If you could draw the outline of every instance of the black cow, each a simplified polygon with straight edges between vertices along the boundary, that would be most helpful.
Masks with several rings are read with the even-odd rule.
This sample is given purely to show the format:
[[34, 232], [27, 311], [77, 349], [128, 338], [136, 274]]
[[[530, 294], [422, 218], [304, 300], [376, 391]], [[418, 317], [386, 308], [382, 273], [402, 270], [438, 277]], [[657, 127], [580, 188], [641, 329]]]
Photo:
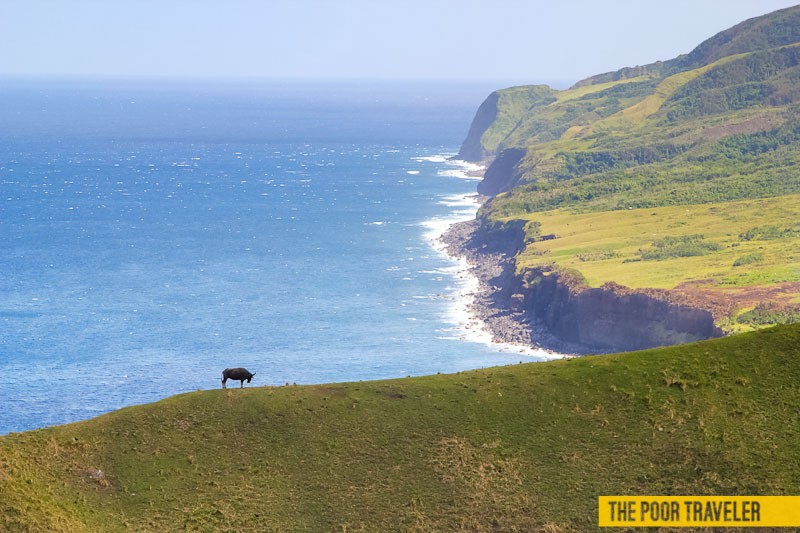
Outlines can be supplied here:
[[226, 382], [228, 379], [240, 381], [240, 388], [243, 388], [243, 384], [245, 380], [250, 383], [252, 378], [255, 376], [255, 373], [250, 373], [247, 369], [243, 368], [226, 368], [222, 373], [222, 387], [226, 389]]

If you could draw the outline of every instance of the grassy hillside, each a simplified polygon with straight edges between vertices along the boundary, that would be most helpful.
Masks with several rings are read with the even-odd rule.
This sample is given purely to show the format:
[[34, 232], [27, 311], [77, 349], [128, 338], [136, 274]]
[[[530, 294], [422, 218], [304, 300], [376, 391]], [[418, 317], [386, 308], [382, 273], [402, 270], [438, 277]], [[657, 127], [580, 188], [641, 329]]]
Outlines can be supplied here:
[[548, 104], [554, 100], [553, 96], [557, 91], [545, 85], [534, 85], [507, 88], [493, 92], [481, 105], [477, 111], [471, 125], [467, 136], [459, 152], [459, 158], [472, 161], [481, 161], [496, 154], [499, 144], [515, 127], [518, 121], [527, 113], [539, 106]]
[[[746, 21], [705, 41], [690, 53], [672, 60], [595, 76], [555, 94], [551, 102], [529, 107], [504, 138], [497, 143], [498, 156], [478, 190], [493, 197], [480, 211], [482, 221], [494, 224], [520, 220], [528, 222], [528, 246], [517, 256], [519, 268], [552, 265], [595, 286], [611, 282], [638, 289], [689, 290], [691, 300], [708, 299], [712, 308], [729, 310], [719, 324], [730, 330], [741, 329], [737, 320], [762, 303], [783, 306], [765, 322], [762, 311], [756, 320], [744, 319], [745, 324], [761, 326], [771, 320], [800, 320], [800, 266], [797, 255], [799, 214], [795, 208], [800, 190], [800, 10], [800, 5]], [[741, 238], [747, 231], [763, 227], [778, 228], [769, 238]], [[538, 234], [554, 235], [556, 239], [537, 243]]]
[[798, 494], [800, 480], [800, 324], [696, 344], [640, 352], [502, 367], [450, 375], [358, 383], [201, 391], [174, 397], [154, 404], [131, 407], [84, 422], [0, 437], [0, 531], [595, 531], [598, 495], [620, 494]]
[[[559, 93], [555, 102], [536, 108], [521, 118], [513, 130], [499, 144], [499, 150], [522, 147], [527, 153], [514, 170], [516, 187], [497, 204], [497, 209], [535, 209], [571, 206], [595, 210], [620, 209], [635, 204], [642, 207], [773, 196], [799, 192], [796, 166], [800, 157], [800, 107], [800, 91], [796, 82], [800, 74], [800, 49], [795, 45], [773, 50], [727, 57], [712, 64], [662, 78], [637, 78], [575, 88]], [[772, 176], [777, 168], [785, 172], [778, 178]]]
[[[634, 289], [670, 289], [684, 301], [697, 303], [719, 313], [720, 323], [727, 331], [738, 331], [771, 323], [800, 320], [800, 195], [789, 196], [721, 203], [582, 213], [561, 209], [532, 213], [522, 217], [533, 222], [526, 225], [528, 245], [517, 257], [517, 270], [554, 267], [558, 271], [579, 272], [586, 287], [599, 287], [612, 282]], [[767, 301], [784, 311], [766, 321], [762, 315], [756, 321], [750, 313]], [[555, 239], [541, 240], [541, 235], [556, 235]]]
[[800, 41], [800, 11], [795, 6], [744, 21], [706, 40], [689, 53], [667, 61], [660, 61], [648, 65], [623, 68], [614, 72], [603, 73], [581, 81], [577, 85], [582, 86], [646, 75], [653, 76], [668, 76], [677, 72], [694, 69], [712, 63], [721, 58], [738, 54], [768, 49], [795, 43]]
[[[529, 215], [540, 223], [535, 234], [555, 234], [559, 238], [534, 242], [519, 258], [519, 267], [535, 266], [554, 261], [563, 267], [579, 269], [585, 274], [588, 284], [594, 288], [612, 280], [633, 288], [672, 288], [683, 282], [714, 279], [726, 286], [745, 286], [759, 282], [774, 282], [800, 281], [800, 194], [782, 197], [740, 201], [719, 204], [681, 206], [576, 214], [566, 210], [554, 210]], [[654, 254], [657, 243], [668, 237], [691, 237], [697, 231], [704, 232], [697, 241], [710, 245], [705, 249], [674, 250], [674, 254]], [[780, 269], [786, 272], [781, 276], [769, 277]], [[748, 263], [741, 260], [748, 256], [754, 257]]]
[[[705, 41], [689, 54], [672, 60], [592, 77], [565, 91], [554, 91], [543, 98], [542, 87], [518, 87], [496, 92], [507, 96], [495, 99], [497, 121], [484, 124], [483, 141], [491, 141], [490, 152], [514, 148], [528, 152], [516, 166], [510, 195], [517, 208], [538, 209], [580, 204], [583, 209], [619, 209], [637, 198], [646, 207], [772, 196], [797, 192], [800, 134], [800, 35], [795, 27], [800, 18], [800, 5], [746, 21]], [[778, 179], [769, 179], [775, 168], [789, 171]], [[713, 190], [698, 200], [692, 194], [709, 188]], [[680, 185], [674, 196], [667, 185], [676, 183]]]

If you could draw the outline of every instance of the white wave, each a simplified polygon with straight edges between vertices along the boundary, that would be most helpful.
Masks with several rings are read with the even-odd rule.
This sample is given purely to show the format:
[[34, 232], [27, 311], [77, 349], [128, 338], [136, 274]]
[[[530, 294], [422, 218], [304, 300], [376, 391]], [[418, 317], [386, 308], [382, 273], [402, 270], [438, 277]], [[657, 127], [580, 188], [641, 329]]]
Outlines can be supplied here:
[[407, 174], [414, 175], [416, 175], [420, 173], [420, 171], [418, 170], [409, 170], [408, 169]]
[[[476, 195], [468, 194], [470, 195], [450, 195], [442, 197], [438, 204], [450, 207], [466, 207], [473, 208], [477, 201]], [[463, 214], [467, 215], [466, 210]]]
[[440, 329], [439, 333], [448, 333], [450, 338], [454, 338], [463, 341], [483, 344], [501, 352], [515, 353], [540, 360], [562, 359], [563, 355], [545, 350], [524, 345], [495, 341], [493, 336], [486, 323], [478, 318], [472, 310], [474, 300], [480, 289], [480, 284], [478, 279], [470, 273], [469, 266], [465, 259], [457, 259], [461, 269], [455, 277], [455, 283], [453, 301], [443, 316], [444, 321], [452, 327]]
[[[439, 330], [445, 338], [484, 344], [497, 351], [520, 354], [538, 360], [547, 360], [560, 358], [564, 355], [524, 345], [496, 342], [487, 324], [476, 315], [472, 309], [475, 299], [481, 288], [479, 279], [473, 275], [466, 259], [449, 256], [446, 251], [446, 246], [440, 239], [452, 224], [474, 219], [480, 205], [476, 194], [442, 196], [439, 204], [454, 208], [448, 216], [434, 218], [423, 221], [420, 225], [425, 228], [424, 238], [433, 249], [451, 259], [455, 265], [441, 269], [442, 273], [451, 277], [453, 286], [447, 288], [444, 298], [451, 302], [442, 318], [450, 327]], [[457, 175], [466, 177], [466, 170], [480, 170], [482, 166], [458, 161], [450, 161], [444, 156], [431, 156], [420, 159], [443, 163], [459, 168], [438, 171], [439, 175]], [[450, 172], [454, 174], [444, 174]]]
[[469, 175], [466, 170], [454, 169], [447, 170], [439, 170], [436, 175], [448, 177], [453, 177], [461, 179], [476, 181], [480, 181], [483, 177], [476, 175]]
[[444, 154], [437, 155], [428, 156], [416, 157], [412, 159], [419, 162], [443, 163], [448, 162], [449, 156]]

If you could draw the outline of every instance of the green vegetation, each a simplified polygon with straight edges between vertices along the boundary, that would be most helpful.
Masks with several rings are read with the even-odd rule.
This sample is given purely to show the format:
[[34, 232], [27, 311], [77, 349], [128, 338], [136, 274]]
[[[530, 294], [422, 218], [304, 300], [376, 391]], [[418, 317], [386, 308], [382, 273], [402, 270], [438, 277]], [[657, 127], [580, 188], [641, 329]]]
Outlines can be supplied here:
[[796, 236], [800, 236], [800, 230], [798, 230], [799, 223], [796, 227], [788, 228], [780, 228], [777, 226], [771, 225], [751, 228], [739, 235], [740, 239], [747, 241], [760, 241], [787, 238], [790, 238]]
[[618, 251], [611, 249], [601, 249], [597, 250], [588, 252], [582, 252], [576, 253], [576, 258], [583, 262], [590, 261], [596, 261], [616, 258], [621, 256]]
[[[800, 282], [800, 234], [786, 230], [785, 220], [800, 220], [800, 194], [780, 197], [705, 205], [693, 205], [597, 212], [576, 213], [568, 209], [551, 210], [526, 214], [524, 219], [538, 222], [525, 225], [527, 247], [516, 256], [519, 270], [555, 263], [560, 270], [575, 269], [583, 273], [590, 287], [599, 287], [609, 282], [615, 282], [631, 288], [652, 288], [673, 289], [685, 283], [704, 283], [705, 289], [743, 298], [746, 294], [731, 295], [726, 292], [733, 285], [744, 291], [772, 283]], [[705, 238], [698, 242], [708, 253], [695, 255], [684, 253], [692, 248], [700, 227]], [[733, 265], [744, 256], [761, 256], [758, 262], [752, 261], [746, 270]], [[755, 237], [774, 234], [781, 237], [764, 240]], [[555, 235], [553, 239], [541, 241], [541, 235]], [[642, 261], [645, 257], [659, 260]]]
[[773, 303], [761, 303], [754, 308], [737, 316], [738, 323], [754, 326], [760, 326], [780, 324], [787, 324], [800, 323], [800, 306], [796, 305], [792, 306], [780, 306]]
[[[548, 101], [529, 97], [531, 105], [525, 106], [522, 88], [513, 88], [518, 98], [507, 115], [514, 117], [486, 129], [497, 151], [514, 147], [528, 152], [516, 168], [511, 192], [496, 199], [493, 208], [500, 216], [563, 207], [585, 210], [607, 210], [718, 202], [800, 193], [800, 84], [800, 46], [791, 40], [798, 33], [787, 25], [800, 21], [800, 6], [755, 19], [711, 39], [683, 58], [586, 80], [571, 89], [558, 92]], [[746, 42], [754, 45], [752, 50], [743, 49]]]
[[661, 113], [669, 123], [695, 116], [711, 115], [765, 105], [782, 105], [796, 100], [797, 90], [791, 82], [796, 75], [800, 50], [795, 44], [791, 46], [741, 54], [734, 59], [721, 64], [688, 82], [670, 96]]
[[[656, 288], [687, 292], [694, 288], [693, 302], [712, 299], [732, 313], [753, 307], [758, 297], [800, 300], [800, 266], [800, 214], [794, 206], [800, 197], [800, 26], [800, 5], [743, 22], [705, 41], [689, 54], [671, 60], [595, 76], [554, 94], [552, 101], [529, 107], [498, 145], [498, 166], [489, 168], [479, 190], [494, 196], [480, 211], [482, 223], [541, 222], [541, 234], [558, 236], [544, 243], [528, 233], [524, 249], [516, 256], [519, 270], [551, 263], [560, 270], [578, 270], [593, 288], [612, 282], [639, 289]], [[509, 165], [502, 155], [514, 152]], [[772, 284], [776, 291], [762, 290]]]
[[737, 258], [732, 265], [735, 267], [743, 266], [762, 262], [764, 259], [764, 255], [761, 253], [752, 253]]
[[5, 531], [465, 531], [525, 531], [584, 532], [597, 530], [597, 496], [620, 494], [797, 494], [800, 489], [800, 427], [800, 324], [711, 341], [650, 351], [501, 367], [457, 374], [359, 383], [202, 391], [173, 397], [154, 404], [131, 407], [84, 422], [0, 437], [0, 530]]
[[497, 114], [491, 125], [482, 135], [480, 139], [482, 146], [487, 153], [494, 153], [500, 143], [514, 128], [522, 116], [527, 112], [542, 105], [546, 105], [554, 101], [554, 95], [556, 91], [545, 85], [514, 87], [497, 91]]
[[653, 242], [650, 249], [640, 249], [638, 253], [642, 260], [653, 261], [660, 261], [682, 257], [702, 256], [707, 254], [721, 250], [723, 247], [717, 243], [704, 241], [704, 235], [696, 234], [691, 235], [669, 236], [659, 239]]

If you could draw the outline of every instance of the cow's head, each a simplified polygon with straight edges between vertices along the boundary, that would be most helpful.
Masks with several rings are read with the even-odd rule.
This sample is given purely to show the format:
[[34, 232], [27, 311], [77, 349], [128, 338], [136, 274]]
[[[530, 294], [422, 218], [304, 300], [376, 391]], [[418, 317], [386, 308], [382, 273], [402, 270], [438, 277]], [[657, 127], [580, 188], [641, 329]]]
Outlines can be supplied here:
[[255, 373], [252, 373], [248, 379], [247, 380], [248, 383], [250, 383], [252, 379], [255, 375]]

